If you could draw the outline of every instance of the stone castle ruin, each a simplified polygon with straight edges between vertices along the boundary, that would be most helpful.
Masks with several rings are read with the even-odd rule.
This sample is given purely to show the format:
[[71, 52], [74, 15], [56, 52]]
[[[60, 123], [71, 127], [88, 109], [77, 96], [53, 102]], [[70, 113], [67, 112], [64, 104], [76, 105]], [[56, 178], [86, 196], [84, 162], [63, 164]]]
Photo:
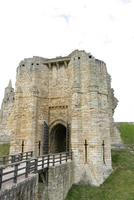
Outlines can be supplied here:
[[111, 78], [106, 69], [106, 64], [102, 61], [96, 59], [91, 54], [84, 51], [75, 50], [69, 55], [65, 57], [58, 57], [50, 59], [39, 57], [28, 58], [21, 61], [17, 69], [17, 73], [15, 93], [10, 82], [5, 91], [5, 94], [0, 113], [0, 134], [10, 135], [10, 153], [17, 153], [22, 151], [22, 142], [24, 145], [24, 151], [33, 151], [35, 155], [38, 155], [40, 143], [40, 153], [42, 154], [68, 151], [73, 150], [74, 170], [74, 183], [84, 183], [96, 185], [100, 185], [112, 171], [111, 158], [111, 145], [120, 141], [119, 135], [114, 125], [113, 117], [114, 111], [117, 105], [117, 100], [111, 87]]
[[10, 138], [11, 132], [8, 128], [8, 118], [12, 110], [14, 104], [14, 100], [15, 96], [14, 89], [12, 86], [12, 84], [10, 80], [9, 83], [7, 87], [5, 89], [4, 97], [2, 103], [0, 113], [0, 143], [8, 143], [10, 142]]

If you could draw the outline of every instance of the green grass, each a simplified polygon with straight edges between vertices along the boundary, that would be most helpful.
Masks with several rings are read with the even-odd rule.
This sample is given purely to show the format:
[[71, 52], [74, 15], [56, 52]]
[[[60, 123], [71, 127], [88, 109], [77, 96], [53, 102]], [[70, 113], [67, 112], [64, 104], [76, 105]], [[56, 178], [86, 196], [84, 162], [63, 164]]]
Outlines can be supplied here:
[[[112, 156], [113, 172], [109, 178], [99, 187], [83, 186], [73, 185], [73, 186], [69, 192], [67, 197], [66, 200], [134, 200], [134, 151], [130, 148], [128, 148], [121, 151], [117, 151], [117, 150], [112, 151]], [[125, 144], [129, 144], [134, 146], [134, 125], [126, 123], [121, 123], [119, 126], [121, 133], [122, 138]]]
[[111, 176], [106, 180], [104, 184], [99, 187], [83, 186], [78, 186], [74, 185], [71, 189], [66, 199], [67, 200], [116, 200], [134, 200], [134, 154], [129, 152], [128, 150], [123, 150], [125, 151], [113, 151], [112, 154], [113, 162], [113, 166], [114, 170]]
[[119, 123], [118, 127], [121, 133], [121, 137], [122, 137], [124, 143], [127, 144], [131, 144], [129, 145], [134, 144], [134, 124], [130, 124], [130, 123], [125, 122], [123, 123]]
[[8, 144], [0, 144], [0, 156], [8, 155], [9, 153], [9, 149], [10, 145]]

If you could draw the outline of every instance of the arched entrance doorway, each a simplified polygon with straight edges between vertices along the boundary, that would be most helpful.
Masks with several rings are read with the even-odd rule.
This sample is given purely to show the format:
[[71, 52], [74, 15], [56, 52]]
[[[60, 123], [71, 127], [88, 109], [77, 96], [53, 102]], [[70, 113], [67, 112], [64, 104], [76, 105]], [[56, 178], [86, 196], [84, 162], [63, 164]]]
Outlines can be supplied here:
[[50, 133], [49, 148], [50, 146], [50, 153], [55, 153], [64, 152], [66, 151], [67, 143], [66, 145], [67, 140], [67, 136], [66, 133], [67, 135], [66, 127], [62, 124], [58, 123], [60, 124], [56, 124], [52, 129]]

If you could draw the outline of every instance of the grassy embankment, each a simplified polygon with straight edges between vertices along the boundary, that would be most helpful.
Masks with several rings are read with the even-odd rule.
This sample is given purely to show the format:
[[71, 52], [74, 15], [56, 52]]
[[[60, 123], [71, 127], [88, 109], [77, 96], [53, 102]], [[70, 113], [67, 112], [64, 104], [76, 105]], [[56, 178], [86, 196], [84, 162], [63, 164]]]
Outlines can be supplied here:
[[123, 142], [129, 146], [127, 149], [119, 151], [116, 150], [112, 151], [112, 155], [113, 171], [112, 175], [104, 182], [104, 184], [99, 187], [83, 186], [78, 186], [74, 185], [70, 191], [66, 199], [67, 200], [134, 200], [134, 124], [122, 123], [119, 126], [120, 132], [121, 130], [121, 135]]
[[125, 144], [132, 145], [134, 146], [134, 124], [130, 124], [126, 122], [122, 123], [124, 122], [118, 124], [119, 131], [120, 129], [122, 139]]
[[9, 149], [10, 145], [8, 144], [0, 144], [0, 156], [4, 156], [9, 154]]

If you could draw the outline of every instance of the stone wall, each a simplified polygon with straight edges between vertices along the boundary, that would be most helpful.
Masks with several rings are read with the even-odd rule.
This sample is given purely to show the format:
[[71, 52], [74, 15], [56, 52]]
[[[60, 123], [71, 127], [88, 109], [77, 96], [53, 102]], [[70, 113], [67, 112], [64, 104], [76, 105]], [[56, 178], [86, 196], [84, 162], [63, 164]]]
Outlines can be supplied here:
[[[91, 54], [84, 51], [76, 50], [66, 57], [60, 57], [52, 59], [48, 59], [37, 57], [25, 59], [21, 61], [17, 69], [16, 92], [13, 112], [12, 112], [8, 121], [8, 125], [12, 134], [10, 153], [16, 153], [21, 151], [21, 144], [24, 139], [24, 151], [32, 150], [36, 156], [38, 153], [38, 141], [41, 141], [41, 153], [43, 153], [44, 143], [44, 122], [49, 126], [48, 137], [50, 139], [51, 130], [57, 122], [64, 125], [70, 124], [70, 149], [72, 149], [74, 153], [74, 183], [82, 183], [96, 185], [100, 185], [111, 172], [112, 171], [111, 158], [111, 136], [114, 132], [113, 125], [113, 115], [117, 102], [111, 87], [111, 79], [108, 73], [104, 62], [96, 59]], [[85, 150], [85, 139], [87, 142], [87, 151]], [[49, 140], [48, 151], [51, 144], [51, 140]], [[86, 152], [87, 152], [87, 156], [85, 160], [85, 157]]]
[[4, 189], [0, 190], [0, 200], [36, 200], [37, 193], [38, 187], [38, 175], [32, 175], [32, 176], [24, 180], [22, 178], [22, 181], [8, 188], [8, 185], [6, 185], [6, 189], [2, 188]]
[[73, 175], [74, 174], [73, 169], [73, 162], [69, 162], [71, 163], [62, 164], [61, 166], [51, 167], [49, 168], [48, 173], [48, 186], [46, 183], [42, 183], [42, 192], [40, 192], [40, 198], [37, 200], [65, 200], [66, 197], [68, 192], [72, 185], [74, 181], [73, 178], [74, 178]]
[[9, 83], [7, 87], [5, 89], [4, 97], [2, 103], [0, 113], [0, 144], [6, 143], [10, 143], [10, 139], [11, 133], [10, 129], [8, 127], [8, 119], [12, 111], [14, 103], [14, 95], [15, 97], [14, 88], [13, 89], [12, 84], [10, 80]]
[[[104, 181], [106, 176], [111, 172], [111, 158], [110, 135], [110, 125], [109, 110], [110, 106], [108, 100], [109, 83], [107, 80], [108, 75], [105, 63], [94, 58], [91, 55], [76, 51], [72, 55], [75, 77], [73, 88], [72, 109], [72, 127], [71, 125], [72, 148], [74, 153], [75, 165], [75, 183], [79, 183], [96, 185], [100, 185]], [[85, 139], [87, 142], [87, 158], [85, 161], [85, 145], [84, 147]], [[103, 142], [105, 147], [102, 146]]]
[[121, 134], [117, 126], [116, 127], [116, 123], [113, 123], [113, 130], [114, 128], [113, 133], [115, 134], [111, 134], [111, 143], [112, 147], [114, 145], [121, 145], [122, 143]]

